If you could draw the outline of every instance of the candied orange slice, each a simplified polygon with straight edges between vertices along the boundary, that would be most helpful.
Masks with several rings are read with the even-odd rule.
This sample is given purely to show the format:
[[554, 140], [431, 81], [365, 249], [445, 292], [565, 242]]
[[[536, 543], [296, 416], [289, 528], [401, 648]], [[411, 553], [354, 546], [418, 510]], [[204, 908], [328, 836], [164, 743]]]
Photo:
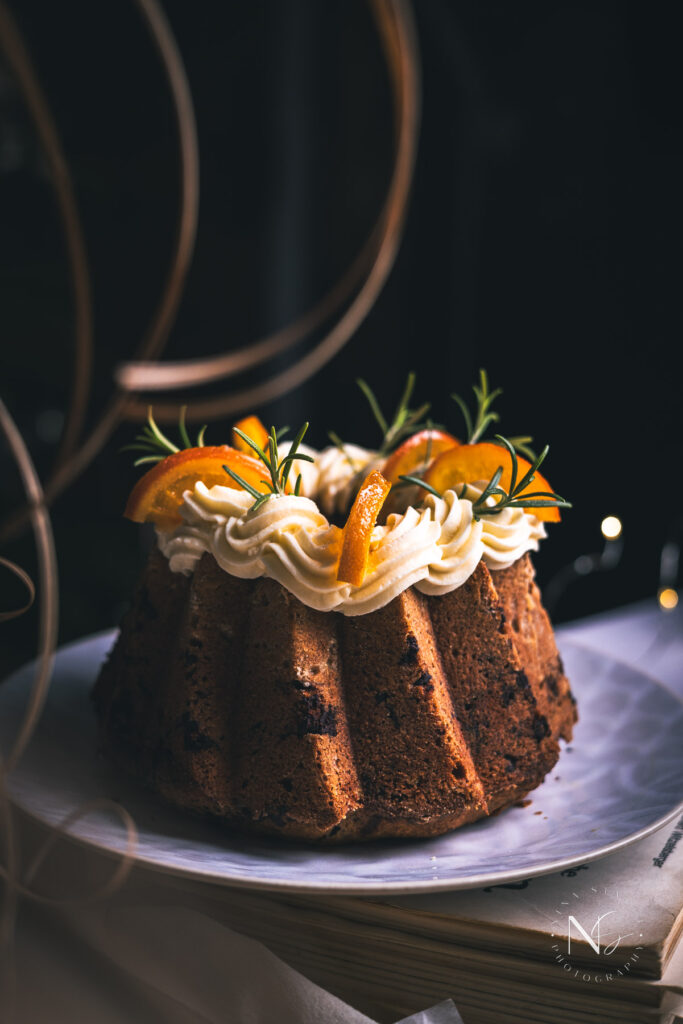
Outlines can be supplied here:
[[259, 418], [253, 414], [240, 420], [234, 424], [232, 434], [233, 447], [249, 455], [253, 455], [253, 451], [250, 447], [236, 432], [236, 427], [253, 440], [261, 449], [267, 453], [268, 439], [268, 432]]
[[359, 586], [363, 583], [367, 571], [371, 536], [379, 513], [391, 487], [390, 483], [379, 470], [374, 470], [367, 477], [359, 490], [348, 516], [343, 532], [342, 546], [337, 576], [337, 580]]
[[[488, 442], [480, 442], [472, 445], [467, 444], [444, 451], [436, 458], [424, 475], [424, 481], [441, 493], [460, 484], [478, 481], [489, 481], [498, 468], [502, 466], [503, 471], [498, 484], [508, 492], [511, 481], [512, 462], [509, 453], [501, 446]], [[548, 522], [560, 522], [560, 512], [556, 506], [524, 509], [539, 519]], [[540, 473], [536, 472], [534, 479], [520, 494], [520, 498], [528, 493], [543, 491], [552, 492], [552, 487]], [[518, 481], [532, 468], [530, 462], [518, 455]]]
[[189, 448], [170, 455], [153, 467], [137, 482], [128, 499], [124, 515], [135, 522], [153, 522], [162, 530], [172, 530], [183, 521], [179, 513], [184, 491], [192, 489], [197, 481], [202, 480], [208, 488], [216, 484], [239, 490], [239, 485], [224, 471], [223, 466], [227, 465], [260, 492], [266, 492], [269, 488], [263, 481], [267, 473], [266, 467], [258, 460], [226, 445]]
[[400, 475], [409, 475], [420, 469], [427, 463], [431, 463], [435, 457], [445, 450], [458, 446], [461, 442], [452, 435], [438, 429], [431, 429], [427, 428], [416, 433], [405, 440], [389, 457], [382, 468], [383, 475], [393, 484], [398, 483]]

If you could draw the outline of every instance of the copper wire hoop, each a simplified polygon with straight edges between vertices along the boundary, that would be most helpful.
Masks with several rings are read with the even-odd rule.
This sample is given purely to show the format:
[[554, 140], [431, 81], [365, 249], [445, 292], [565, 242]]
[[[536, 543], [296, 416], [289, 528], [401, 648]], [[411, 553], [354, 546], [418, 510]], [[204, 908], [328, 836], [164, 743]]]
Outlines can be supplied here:
[[[367, 275], [352, 303], [321, 341], [295, 363], [258, 385], [226, 395], [186, 404], [188, 418], [210, 420], [256, 407], [289, 392], [319, 371], [346, 343], [359, 327], [376, 301], [394, 264], [401, 238], [411, 186], [417, 147], [420, 85], [418, 49], [411, 9], [407, 0], [370, 0], [387, 61], [393, 91], [396, 141], [394, 167], [386, 199], [372, 234], [347, 273], [319, 304], [290, 326], [244, 349], [214, 357], [163, 364], [126, 363], [117, 371], [117, 380], [121, 387], [130, 391], [183, 389], [227, 378], [290, 349], [336, 312], [335, 305], [345, 302], [357, 281], [369, 256], [371, 261]], [[155, 402], [155, 417], [164, 423], [178, 418], [181, 403]], [[141, 420], [146, 416], [147, 402], [131, 400], [124, 409], [127, 418]]]
[[[365, 267], [370, 267], [353, 301], [325, 336], [297, 362], [257, 386], [189, 404], [187, 418], [211, 420], [261, 404], [282, 395], [310, 378], [343, 347], [370, 311], [394, 264], [405, 218], [415, 160], [419, 119], [419, 60], [410, 0], [369, 0], [377, 23], [390, 72], [394, 100], [396, 139], [394, 168], [385, 204], [374, 231], [351, 268], [320, 303], [290, 326], [245, 349], [208, 360], [193, 361], [157, 368], [144, 363], [160, 355], [171, 328], [193, 252], [199, 201], [196, 125], [190, 90], [182, 59], [170, 27], [156, 0], [136, 0], [148, 25], [167, 75], [176, 113], [180, 146], [181, 202], [175, 253], [157, 310], [137, 357], [147, 385], [159, 371], [167, 388], [169, 373], [175, 387], [187, 387], [186, 373], [202, 383], [232, 375], [290, 349], [337, 312], [362, 279]], [[148, 403], [135, 400], [129, 394], [139, 386], [129, 376], [137, 370], [134, 362], [119, 372], [119, 388], [83, 444], [52, 473], [44, 488], [48, 505], [85, 470], [122, 418], [142, 420]], [[27, 508], [12, 516], [0, 531], [0, 542], [17, 535], [27, 523]], [[181, 402], [155, 404], [155, 414], [161, 422], [177, 419]]]

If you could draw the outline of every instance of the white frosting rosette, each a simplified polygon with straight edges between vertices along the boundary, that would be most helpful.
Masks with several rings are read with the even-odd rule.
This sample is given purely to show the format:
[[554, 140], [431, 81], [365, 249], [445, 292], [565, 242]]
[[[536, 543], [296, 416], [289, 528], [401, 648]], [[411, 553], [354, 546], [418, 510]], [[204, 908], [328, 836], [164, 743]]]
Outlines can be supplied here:
[[[473, 503], [481, 494], [485, 484], [468, 485], [465, 498], [450, 489], [441, 497], [426, 493], [422, 507], [409, 506], [404, 513], [389, 515], [386, 524], [375, 526], [371, 537], [368, 571], [359, 587], [336, 580], [343, 531], [330, 523], [311, 496], [272, 495], [252, 512], [254, 498], [245, 491], [221, 486], [208, 488], [201, 481], [185, 493], [181, 510], [183, 524], [171, 533], [158, 533], [159, 547], [169, 560], [171, 571], [191, 573], [204, 553], [209, 551], [224, 571], [242, 578], [268, 577], [278, 581], [304, 604], [320, 611], [336, 610], [346, 615], [363, 615], [381, 608], [411, 586], [428, 595], [446, 594], [465, 583], [482, 558], [492, 571], [511, 565], [528, 550], [537, 550], [539, 539], [545, 536], [543, 524], [534, 516], [514, 507], [493, 512], [474, 518]], [[325, 464], [327, 477], [317, 465], [318, 481], [325, 480], [327, 498], [342, 495], [340, 463], [333, 474], [330, 469], [331, 458]], [[373, 454], [364, 450], [368, 470]], [[336, 491], [330, 487], [332, 476], [340, 485]], [[350, 486], [350, 472], [343, 486]]]

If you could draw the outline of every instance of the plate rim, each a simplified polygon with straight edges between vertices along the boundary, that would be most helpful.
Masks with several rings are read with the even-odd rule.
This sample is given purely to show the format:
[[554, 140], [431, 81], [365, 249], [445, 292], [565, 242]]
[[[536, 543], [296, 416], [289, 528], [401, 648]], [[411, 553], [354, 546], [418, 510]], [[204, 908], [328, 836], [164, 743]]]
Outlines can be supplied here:
[[[376, 896], [479, 889], [557, 873], [583, 863], [590, 863], [631, 846], [662, 828], [683, 812], [683, 797], [676, 805], [659, 818], [635, 832], [585, 853], [580, 858], [572, 857], [547, 861], [531, 867], [446, 879], [427, 878], [413, 881], [360, 882], [356, 879], [347, 883], [326, 881], [316, 882], [314, 877], [309, 877], [306, 882], [257, 876], [228, 876], [196, 867], [183, 867], [169, 864], [152, 855], [140, 855], [137, 849], [130, 856], [134, 866], [166, 875], [245, 890], [290, 894], [322, 894], [348, 896]], [[561, 627], [555, 631], [559, 647], [572, 647], [634, 672], [665, 692], [667, 696], [683, 707], [683, 698], [664, 683], [645, 671], [594, 646], [572, 637], [563, 637]], [[126, 855], [94, 837], [82, 835], [70, 829], [62, 832], [62, 838], [93, 850], [111, 859], [122, 861]], [[105, 629], [62, 645], [56, 650], [54, 672], [59, 654], [107, 638], [114, 642], [118, 629]], [[12, 793], [12, 777], [7, 780], [7, 794], [14, 807], [42, 828], [51, 831], [56, 827], [52, 823], [26, 807]], [[31, 661], [12, 672], [0, 684], [0, 702], [4, 684], [29, 671], [36, 662]], [[154, 795], [141, 782], [129, 777], [128, 782], [137, 786], [147, 795]], [[297, 844], [322, 853], [325, 848], [314, 844]], [[183, 811], [165, 803], [165, 808], [182, 815]], [[267, 837], [260, 836], [258, 841], [267, 842]], [[278, 839], [272, 845], [282, 845]]]

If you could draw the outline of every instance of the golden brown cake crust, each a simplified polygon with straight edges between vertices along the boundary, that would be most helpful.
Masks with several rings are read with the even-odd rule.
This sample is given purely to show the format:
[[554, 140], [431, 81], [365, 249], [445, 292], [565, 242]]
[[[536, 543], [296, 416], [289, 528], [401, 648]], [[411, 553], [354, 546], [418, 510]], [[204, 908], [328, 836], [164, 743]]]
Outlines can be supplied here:
[[231, 827], [299, 839], [335, 841], [439, 834], [493, 812], [519, 799], [540, 783], [559, 757], [559, 738], [570, 739], [576, 710], [528, 557], [492, 575], [482, 562], [463, 586], [442, 597], [426, 597], [410, 588], [378, 612], [356, 617], [313, 611], [272, 580], [242, 581], [222, 571], [206, 553], [191, 578], [172, 573], [158, 550], [151, 556], [118, 639], [93, 691], [103, 752], [181, 808], [217, 817]]

